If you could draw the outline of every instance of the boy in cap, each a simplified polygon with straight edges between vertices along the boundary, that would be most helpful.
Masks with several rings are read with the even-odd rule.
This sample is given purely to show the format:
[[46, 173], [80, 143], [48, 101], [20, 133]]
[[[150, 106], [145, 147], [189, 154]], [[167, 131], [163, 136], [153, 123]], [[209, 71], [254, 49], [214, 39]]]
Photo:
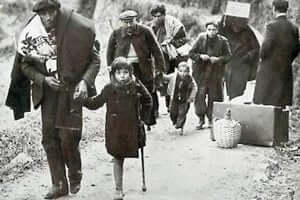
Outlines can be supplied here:
[[178, 64], [177, 70], [173, 73], [164, 76], [164, 78], [168, 83], [168, 87], [167, 92], [170, 97], [170, 103], [169, 107], [171, 120], [176, 129], [180, 129], [180, 135], [183, 135], [183, 129], [185, 124], [186, 118], [188, 112], [190, 107], [190, 103], [194, 101], [196, 94], [197, 90], [197, 86], [195, 81], [190, 73], [190, 67], [187, 62], [183, 61]]
[[286, 15], [288, 8], [288, 1], [284, 0], [273, 0], [273, 12], [275, 16], [274, 20], [267, 24], [263, 42], [260, 51], [260, 63], [257, 71], [255, 91], [254, 94], [254, 103], [258, 104], [271, 105], [283, 107], [292, 105], [293, 89], [293, 76], [292, 63], [298, 54], [299, 50], [299, 38], [298, 27], [296, 26], [288, 20]]
[[148, 118], [148, 124], [153, 126], [156, 122], [155, 117], [155, 111], [157, 96], [154, 80], [161, 78], [161, 75], [164, 70], [164, 60], [162, 52], [156, 39], [152, 31], [147, 27], [141, 24], [137, 23], [136, 19], [138, 14], [135, 10], [128, 9], [120, 13], [119, 18], [122, 22], [122, 26], [112, 32], [109, 39], [107, 51], [107, 65], [110, 66], [114, 59], [121, 56], [127, 58], [128, 62], [130, 62], [134, 69], [134, 76], [138, 79], [143, 83], [150, 93], [153, 99], [154, 103], [151, 114]]
[[[41, 106], [42, 118], [42, 144], [46, 153], [51, 175], [52, 187], [46, 195], [44, 199], [54, 199], [68, 194], [70, 185], [70, 192], [74, 194], [80, 190], [82, 176], [81, 163], [81, 158], [79, 148], [79, 144], [82, 132], [82, 105], [77, 101], [82, 101], [90, 95], [95, 95], [94, 81], [100, 66], [98, 51], [99, 44], [95, 40], [95, 34], [93, 22], [69, 10], [62, 8], [60, 3], [56, 0], [38, 0], [33, 8], [35, 14], [26, 25], [20, 34], [13, 73], [14, 80], [12, 80], [10, 90], [5, 104], [14, 109], [17, 119], [25, 115], [21, 112], [28, 111], [19, 105], [30, 106], [30, 101], [21, 102], [17, 99], [23, 99], [22, 94], [18, 88], [22, 87], [22, 91], [28, 91], [30, 96], [30, 90], [23, 88], [24, 81], [32, 80], [32, 96], [34, 108]], [[68, 180], [66, 176], [66, 165], [68, 169]], [[19, 80], [15, 77], [23, 77]]]

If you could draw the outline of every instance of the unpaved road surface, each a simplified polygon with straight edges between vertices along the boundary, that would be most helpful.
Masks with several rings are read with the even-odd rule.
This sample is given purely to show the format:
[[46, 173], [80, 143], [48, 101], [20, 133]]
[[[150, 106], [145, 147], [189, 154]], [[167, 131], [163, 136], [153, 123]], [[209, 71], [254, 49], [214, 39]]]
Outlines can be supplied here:
[[[137, 200], [145, 199], [158, 200], [194, 200], [198, 199], [213, 200], [240, 200], [253, 199], [256, 193], [252, 189], [257, 182], [264, 177], [264, 173], [269, 161], [268, 155], [272, 153], [273, 149], [260, 147], [241, 145], [234, 149], [222, 149], [217, 147], [215, 142], [210, 141], [209, 136], [209, 129], [205, 129], [200, 131], [195, 130], [197, 119], [192, 108], [189, 113], [185, 132], [184, 136], [179, 136], [178, 132], [172, 126], [168, 115], [161, 115], [156, 126], [148, 134], [147, 146], [145, 149], [146, 176], [147, 192], [141, 192], [141, 163], [139, 159], [126, 159], [125, 164], [124, 191], [126, 195], [124, 199]], [[90, 142], [88, 146], [82, 150], [83, 168], [84, 177], [82, 183], [82, 189], [78, 194], [60, 198], [61, 199], [72, 199], [76, 200], [87, 199], [91, 200], [106, 199], [112, 199], [113, 189], [113, 182], [111, 158], [106, 152], [103, 139], [97, 137], [94, 141]], [[50, 177], [46, 162], [41, 169], [28, 170], [25, 176], [13, 182], [0, 184], [0, 199], [15, 200], [40, 200], [47, 191], [50, 184]], [[164, 112], [163, 103], [161, 100], [161, 112]], [[103, 112], [99, 111], [99, 117], [103, 117]]]

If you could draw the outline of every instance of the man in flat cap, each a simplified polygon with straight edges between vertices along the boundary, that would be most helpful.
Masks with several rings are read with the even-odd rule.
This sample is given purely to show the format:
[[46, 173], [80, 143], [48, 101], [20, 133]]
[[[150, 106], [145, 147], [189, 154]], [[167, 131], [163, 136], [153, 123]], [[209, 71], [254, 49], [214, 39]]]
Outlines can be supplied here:
[[[141, 24], [137, 23], [137, 19], [138, 13], [134, 10], [129, 9], [122, 12], [119, 17], [122, 23], [121, 27], [113, 31], [109, 39], [107, 51], [107, 65], [110, 66], [114, 59], [120, 56], [126, 57], [129, 62], [133, 65], [134, 69], [134, 73], [135, 77], [139, 79], [145, 86], [148, 90], [152, 96], [153, 100], [157, 99], [155, 88], [155, 81], [153, 80], [160, 78], [162, 73], [164, 70], [164, 58], [162, 52], [156, 39], [152, 31], [148, 27]], [[155, 107], [154, 107], [148, 119], [147, 123], [148, 127], [156, 123], [155, 116]]]
[[[81, 160], [79, 148], [79, 143], [81, 139], [82, 129], [82, 107], [80, 102], [89, 96], [96, 94], [94, 83], [95, 79], [100, 67], [99, 52], [99, 44], [95, 39], [94, 23], [88, 19], [81, 16], [72, 11], [62, 8], [60, 3], [56, 0], [40, 0], [32, 7], [35, 14], [27, 23], [23, 29], [18, 39], [18, 44], [15, 62], [12, 74], [12, 80], [6, 104], [14, 110], [15, 118], [18, 119], [24, 117], [24, 112], [30, 111], [30, 101], [22, 96], [30, 97], [29, 82], [32, 81], [32, 99], [35, 110], [41, 105], [42, 121], [42, 144], [46, 153], [51, 175], [52, 187], [44, 198], [46, 199], [53, 199], [63, 196], [68, 195], [69, 191], [74, 194], [79, 191], [82, 177]], [[66, 165], [68, 170], [68, 180], [66, 176]], [[25, 96], [23, 91], [27, 91]]]
[[260, 64], [257, 72], [255, 92], [254, 93], [254, 103], [258, 104], [271, 105], [283, 107], [292, 105], [293, 88], [293, 84], [292, 63], [299, 51], [299, 39], [298, 28], [288, 20], [286, 15], [288, 7], [288, 1], [284, 0], [273, 0], [273, 11], [276, 17], [274, 20], [267, 24], [263, 43], [260, 52]]

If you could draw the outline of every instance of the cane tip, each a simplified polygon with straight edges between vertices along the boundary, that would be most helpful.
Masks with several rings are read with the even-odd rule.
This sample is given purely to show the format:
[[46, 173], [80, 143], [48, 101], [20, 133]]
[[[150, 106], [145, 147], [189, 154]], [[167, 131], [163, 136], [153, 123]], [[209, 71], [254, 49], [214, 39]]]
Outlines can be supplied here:
[[145, 192], [147, 191], [146, 187], [142, 187], [142, 191]]

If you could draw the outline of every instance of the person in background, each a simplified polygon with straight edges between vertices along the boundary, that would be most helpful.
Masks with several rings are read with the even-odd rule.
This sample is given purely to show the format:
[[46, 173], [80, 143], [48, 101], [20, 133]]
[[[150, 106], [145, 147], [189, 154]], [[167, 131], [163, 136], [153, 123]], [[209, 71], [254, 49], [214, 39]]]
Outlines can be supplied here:
[[104, 87], [100, 94], [85, 101], [84, 104], [88, 109], [96, 109], [102, 107], [105, 103], [107, 110], [106, 114], [105, 135], [105, 145], [108, 153], [113, 156], [113, 166], [115, 186], [114, 200], [119, 200], [123, 199], [123, 171], [124, 159], [128, 157], [134, 158], [138, 156], [138, 148], [143, 145], [139, 145], [139, 131], [144, 130], [143, 123], [146, 122], [145, 117], [149, 113], [151, 112], [152, 103], [152, 99], [150, 94], [143, 84], [137, 79], [136, 81], [133, 76], [133, 68], [126, 58], [122, 57], [117, 57], [111, 65], [111, 82], [104, 86]]
[[177, 73], [176, 71], [168, 75], [164, 75], [164, 79], [168, 82], [168, 87], [167, 91], [170, 98], [170, 117], [176, 129], [180, 129], [180, 135], [183, 135], [183, 130], [186, 119], [187, 114], [190, 107], [190, 103], [194, 101], [196, 94], [197, 90], [197, 86], [195, 81], [190, 74], [190, 67], [187, 62], [183, 61], [179, 63]]
[[[100, 67], [99, 52], [99, 44], [95, 39], [94, 23], [88, 19], [81, 16], [70, 10], [63, 8], [58, 0], [38, 0], [33, 7], [35, 14], [27, 23], [20, 35], [18, 43], [18, 48], [13, 71], [13, 77], [24, 77], [20, 84], [17, 80], [12, 80], [6, 104], [15, 110], [15, 114], [26, 110], [20, 108], [20, 105], [29, 107], [30, 109], [30, 101], [26, 101], [29, 105], [26, 105], [19, 101], [24, 93], [18, 96], [19, 92], [28, 91], [29, 97], [31, 92], [22, 86], [26, 80], [32, 81], [32, 97], [34, 108], [36, 109], [41, 105], [42, 129], [42, 144], [46, 153], [51, 176], [52, 186], [48, 193], [46, 194], [45, 199], [55, 199], [62, 196], [68, 195], [69, 191], [74, 194], [80, 190], [82, 177], [82, 166], [79, 145], [82, 133], [82, 107], [80, 101], [96, 93], [94, 82]], [[25, 115], [16, 114], [18, 118]], [[66, 174], [66, 165], [68, 170]], [[15, 105], [17, 101], [19, 105]]]
[[[134, 76], [142, 82], [148, 90], [154, 100], [157, 99], [155, 84], [156, 80], [161, 79], [165, 64], [163, 55], [158, 43], [151, 29], [144, 25], [137, 23], [137, 18], [138, 14], [135, 10], [128, 9], [122, 12], [121, 12], [119, 17], [122, 23], [121, 27], [113, 31], [109, 38], [107, 50], [107, 65], [110, 66], [114, 59], [121, 56], [127, 58], [128, 62], [132, 63], [133, 68], [133, 72]], [[148, 118], [148, 130], [151, 130], [149, 126], [156, 124], [155, 109], [152, 108], [152, 112], [150, 114]]]
[[260, 52], [260, 64], [258, 68], [253, 102], [256, 104], [270, 105], [283, 107], [292, 105], [293, 89], [293, 76], [292, 63], [298, 54], [299, 50], [299, 38], [298, 27], [293, 24], [287, 19], [288, 1], [284, 0], [274, 0], [272, 4], [275, 17], [275, 19], [266, 25], [264, 40]]
[[219, 25], [219, 33], [227, 38], [230, 44], [232, 55], [225, 68], [225, 79], [227, 95], [231, 101], [234, 97], [243, 96], [248, 81], [255, 80], [259, 58], [259, 52], [260, 46], [258, 41], [260, 38], [257, 32], [254, 32], [252, 27], [247, 24], [247, 20], [243, 18], [243, 19], [237, 17], [227, 16], [224, 15]]
[[[156, 4], [151, 8], [150, 12], [153, 17], [152, 26], [151, 24], [153, 30], [156, 35], [157, 39], [160, 44], [163, 51], [166, 66], [165, 69], [165, 73], [169, 74], [174, 72], [176, 67], [177, 67], [179, 62], [187, 60], [187, 57], [184, 57], [179, 54], [176, 49], [184, 45], [187, 41], [187, 34], [184, 25], [178, 19], [173, 16], [166, 14], [166, 9], [164, 4]], [[161, 95], [166, 95], [166, 107], [169, 108], [170, 96], [169, 96], [163, 92], [163, 88], [160, 87]], [[167, 83], [165, 83], [164, 87], [167, 88]]]
[[[212, 118], [213, 102], [216, 101], [222, 102], [224, 98], [223, 91], [224, 80], [223, 82], [225, 66], [231, 55], [231, 52], [228, 40], [224, 37], [218, 34], [218, 24], [213, 22], [209, 22], [205, 24], [206, 32], [200, 33], [189, 54], [191, 59], [193, 60], [193, 70], [192, 74], [197, 84], [198, 91], [197, 92], [195, 102], [195, 110], [196, 114], [199, 118], [199, 124], [195, 129], [202, 129], [205, 122], [205, 116], [206, 114], [209, 122], [209, 126], [213, 125], [212, 124]], [[207, 106], [206, 103], [206, 95], [207, 97]]]

